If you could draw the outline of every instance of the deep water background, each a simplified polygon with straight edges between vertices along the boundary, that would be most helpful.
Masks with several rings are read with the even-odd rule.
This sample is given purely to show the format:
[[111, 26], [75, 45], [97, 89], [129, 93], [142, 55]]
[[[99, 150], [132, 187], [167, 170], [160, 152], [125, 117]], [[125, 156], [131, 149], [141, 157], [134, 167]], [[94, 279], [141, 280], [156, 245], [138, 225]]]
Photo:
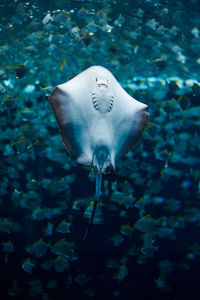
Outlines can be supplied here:
[[[200, 49], [200, 0], [178, 1], [118, 1], [24, 1], [0, 0], [0, 196], [0, 299], [137, 299], [199, 299], [200, 231], [199, 178], [200, 173], [199, 146]], [[96, 217], [87, 241], [83, 240], [88, 221], [84, 214], [92, 208], [95, 187], [94, 174], [90, 168], [77, 165], [68, 154], [61, 141], [57, 124], [48, 100], [49, 95], [55, 86], [66, 81], [92, 65], [101, 65], [109, 69], [128, 93], [133, 97], [149, 106], [149, 121], [141, 138], [135, 147], [118, 163], [116, 172], [103, 177], [102, 197]], [[59, 229], [59, 224], [65, 224], [65, 229]]]

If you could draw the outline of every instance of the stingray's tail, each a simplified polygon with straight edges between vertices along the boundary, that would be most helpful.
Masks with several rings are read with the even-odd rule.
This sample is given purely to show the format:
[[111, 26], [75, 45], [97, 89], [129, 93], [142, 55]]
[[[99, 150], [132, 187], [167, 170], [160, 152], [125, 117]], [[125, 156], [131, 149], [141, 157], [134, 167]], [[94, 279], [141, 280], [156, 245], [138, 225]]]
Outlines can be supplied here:
[[98, 173], [96, 173], [96, 192], [94, 204], [91, 216], [90, 217], [87, 229], [84, 237], [84, 242], [87, 239], [89, 231], [91, 227], [93, 220], [94, 216], [98, 201], [100, 197], [101, 189], [102, 177], [102, 173], [100, 172]]

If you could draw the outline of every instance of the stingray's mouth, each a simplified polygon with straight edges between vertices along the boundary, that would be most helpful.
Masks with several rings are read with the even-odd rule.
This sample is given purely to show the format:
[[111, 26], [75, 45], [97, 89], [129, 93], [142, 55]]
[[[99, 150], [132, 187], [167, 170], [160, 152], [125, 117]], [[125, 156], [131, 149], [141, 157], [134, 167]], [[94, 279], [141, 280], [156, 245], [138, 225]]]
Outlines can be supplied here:
[[97, 84], [99, 85], [97, 86], [102, 87], [106, 87], [107, 89], [108, 85], [106, 82], [101, 82]]
[[108, 88], [108, 80], [107, 80], [104, 78], [97, 78], [96, 76], [96, 81], [97, 85], [101, 88], [102, 87]]

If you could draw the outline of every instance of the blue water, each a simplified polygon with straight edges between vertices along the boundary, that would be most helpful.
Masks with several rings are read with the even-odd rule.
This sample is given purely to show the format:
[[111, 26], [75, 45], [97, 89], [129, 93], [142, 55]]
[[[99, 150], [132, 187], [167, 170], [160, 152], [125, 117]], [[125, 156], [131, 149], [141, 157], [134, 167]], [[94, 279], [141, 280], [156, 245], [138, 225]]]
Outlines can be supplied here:
[[[200, 209], [199, 200], [200, 182], [199, 138], [200, 56], [200, 4], [198, 0], [182, 1], [52, 1], [7, 1], [0, 1], [0, 171], [1, 178], [0, 183], [0, 294], [2, 299], [146, 299], [198, 299], [200, 246], [199, 239]], [[110, 70], [122, 86], [133, 97], [149, 106], [149, 119], [142, 136], [136, 146], [118, 162], [116, 172], [103, 176], [101, 199], [87, 241], [83, 241], [95, 195], [95, 177], [92, 168], [78, 165], [69, 155], [62, 143], [56, 121], [48, 99], [54, 87], [69, 80], [92, 65], [101, 65]]]

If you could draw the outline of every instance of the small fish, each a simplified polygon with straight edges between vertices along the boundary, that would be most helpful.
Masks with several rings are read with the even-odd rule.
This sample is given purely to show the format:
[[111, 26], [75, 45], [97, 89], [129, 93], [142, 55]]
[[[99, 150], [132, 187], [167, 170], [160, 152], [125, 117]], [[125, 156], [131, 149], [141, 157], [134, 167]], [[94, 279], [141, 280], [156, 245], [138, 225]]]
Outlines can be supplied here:
[[28, 147], [30, 146], [30, 142], [23, 136], [20, 136], [19, 140], [17, 140], [15, 145], [17, 150], [17, 154], [20, 154], [28, 151]]
[[53, 19], [50, 14], [49, 12], [43, 19], [42, 21], [43, 25], [45, 25], [46, 26], [49, 22], [53, 20]]
[[166, 68], [167, 64], [167, 62], [164, 58], [160, 57], [158, 57], [158, 58], [154, 60], [154, 64], [155, 63], [157, 69], [160, 70], [164, 70], [162, 69]]
[[144, 242], [142, 249], [141, 247], [141, 251], [145, 256], [149, 257], [153, 257], [153, 256], [155, 252], [156, 250], [157, 252], [157, 247], [154, 247], [153, 244], [155, 241], [154, 237], [151, 234], [147, 233], [143, 235], [143, 244]]
[[[103, 221], [102, 211], [100, 206], [97, 206], [97, 210], [96, 208], [93, 221], [93, 224], [103, 224], [104, 219]], [[91, 201], [87, 207], [84, 213], [84, 216], [88, 218], [91, 218], [92, 213], [94, 209], [94, 205], [95, 205], [94, 201]]]
[[36, 279], [32, 281], [29, 281], [30, 289], [29, 294], [31, 295], [29, 296], [38, 297], [39, 294], [43, 291], [43, 287], [42, 283], [39, 278]]
[[199, 27], [195, 27], [190, 31], [195, 38], [199, 38], [200, 32], [198, 28]]
[[15, 188], [11, 195], [11, 198], [13, 202], [16, 206], [18, 206], [18, 202], [19, 204], [22, 197], [22, 195], [21, 191], [20, 191], [16, 189]]
[[156, 137], [160, 130], [157, 124], [150, 122], [148, 122], [147, 125], [145, 132], [147, 131], [147, 133], [150, 137], [152, 139]]
[[117, 191], [116, 191], [112, 193], [110, 199], [110, 201], [115, 202], [119, 204], [122, 204], [125, 197], [124, 193]]
[[145, 25], [149, 28], [153, 30], [155, 30], [158, 24], [159, 23], [154, 20], [156, 19], [149, 19]]
[[123, 198], [123, 200], [121, 204], [127, 209], [134, 207], [134, 204], [136, 200], [130, 193], [129, 195], [125, 195]]
[[122, 266], [121, 264], [117, 273], [115, 273], [114, 278], [115, 279], [117, 279], [119, 283], [120, 282], [128, 275], [128, 269], [126, 265], [124, 263]]
[[129, 236], [131, 232], [132, 228], [133, 227], [129, 224], [123, 224], [122, 226], [121, 224], [120, 231], [121, 233], [126, 236]]
[[48, 222], [47, 226], [43, 229], [45, 236], [51, 236], [53, 232], [53, 224], [50, 222]]
[[47, 246], [49, 245], [42, 240], [44, 239], [39, 239], [41, 240], [37, 241], [34, 243], [26, 247], [26, 251], [31, 254], [38, 258], [44, 256], [46, 253], [49, 246]]
[[6, 233], [10, 234], [12, 232], [14, 224], [13, 226], [13, 224], [12, 220], [5, 218], [1, 218], [0, 216], [0, 232]]
[[0, 93], [1, 95], [6, 93], [6, 89], [3, 84], [0, 83]]
[[[23, 119], [23, 121], [28, 121], [33, 119], [36, 118], [36, 114], [33, 110], [28, 107], [24, 107], [26, 108], [21, 112]], [[30, 128], [30, 127], [31, 126], [27, 127]]]
[[50, 261], [46, 261], [41, 264], [41, 268], [48, 271], [52, 268], [53, 265], [52, 260], [48, 260]]
[[53, 265], [56, 272], [64, 272], [66, 268], [67, 269], [69, 266], [69, 262], [65, 257], [61, 256], [57, 256], [54, 260], [52, 260]]
[[196, 97], [200, 96], [200, 85], [196, 83], [194, 83], [191, 88], [193, 93], [193, 96], [197, 96]]
[[124, 237], [122, 235], [116, 234], [109, 239], [113, 242], [114, 246], [118, 246], [124, 241]]
[[7, 80], [8, 78], [6, 70], [4, 70], [0, 68], [0, 79], [3, 80]]
[[52, 252], [60, 256], [62, 256], [69, 259], [71, 261], [72, 261], [78, 258], [73, 248], [73, 244], [69, 242], [68, 243], [64, 237], [63, 239], [62, 239], [54, 244], [51, 249], [51, 253]]
[[94, 17], [93, 12], [92, 14], [91, 10], [88, 10], [83, 7], [80, 9], [79, 9], [77, 14], [79, 18], [83, 19], [84, 21], [88, 23], [92, 21], [93, 21]]
[[188, 109], [191, 105], [191, 102], [189, 98], [185, 96], [183, 96], [183, 95], [179, 97], [178, 102], [183, 110], [184, 110]]
[[35, 265], [33, 261], [29, 258], [27, 258], [22, 264], [22, 269], [26, 272], [30, 274], [32, 273], [32, 269]]
[[169, 150], [165, 149], [163, 150], [156, 155], [157, 158], [164, 161], [168, 161], [169, 157], [170, 157], [171, 153], [167, 151]]
[[63, 71], [66, 63], [66, 59], [62, 59], [64, 60], [60, 61], [60, 67], [61, 71]]
[[119, 27], [123, 27], [122, 26], [125, 21], [125, 19], [122, 15], [121, 13], [118, 18], [114, 21], [114, 24]]
[[73, 211], [74, 210], [78, 210], [77, 211], [81, 210], [81, 208], [79, 202], [76, 200], [75, 200], [72, 206]]
[[[4, 99], [3, 100], [0, 105], [0, 108], [3, 110], [12, 110], [16, 108], [17, 106], [17, 102], [13, 100], [14, 99], [10, 96], [8, 96]], [[1, 85], [0, 87], [0, 92], [1, 90]]]
[[8, 242], [4, 242], [2, 243], [3, 247], [2, 251], [7, 253], [11, 253], [15, 252], [15, 248], [12, 242], [12, 241], [9, 240]]
[[77, 26], [73, 27], [72, 27], [70, 31], [70, 36], [75, 39], [78, 40], [81, 38], [81, 31], [79, 27]]
[[87, 33], [83, 35], [81, 39], [82, 39], [82, 40], [86, 46], [86, 47], [90, 45], [90, 44], [93, 40], [94, 39], [90, 36], [93, 34], [89, 34]]
[[66, 222], [65, 220], [62, 220], [58, 225], [56, 229], [57, 232], [65, 234], [66, 233], [70, 233], [70, 230], [71, 224]]
[[45, 215], [44, 210], [39, 207], [36, 207], [33, 211], [31, 216], [33, 220], [41, 220], [45, 218]]
[[166, 292], [166, 285], [167, 287], [165, 280], [159, 277], [159, 278], [155, 280], [156, 285], [158, 289], [165, 290]]
[[86, 35], [87, 33], [90, 37], [91, 39], [91, 36], [95, 34], [99, 28], [100, 27], [93, 22], [90, 22], [92, 23], [88, 23], [84, 28], [85, 33], [86, 31]]
[[134, 227], [138, 230], [145, 233], [149, 233], [153, 231], [156, 227], [157, 223], [157, 221], [152, 218], [151, 215], [147, 215], [143, 217], [142, 217], [135, 223]]
[[64, 27], [64, 25], [68, 28], [73, 25], [70, 24], [72, 24], [71, 22], [71, 18], [70, 14], [65, 11], [60, 13], [59, 13], [54, 16], [53, 15], [53, 20], [57, 23], [62, 24]]
[[26, 75], [28, 71], [25, 65], [24, 65], [20, 63], [18, 63], [18, 64], [14, 69], [16, 73], [16, 78], [17, 78], [21, 79], [22, 78]]

